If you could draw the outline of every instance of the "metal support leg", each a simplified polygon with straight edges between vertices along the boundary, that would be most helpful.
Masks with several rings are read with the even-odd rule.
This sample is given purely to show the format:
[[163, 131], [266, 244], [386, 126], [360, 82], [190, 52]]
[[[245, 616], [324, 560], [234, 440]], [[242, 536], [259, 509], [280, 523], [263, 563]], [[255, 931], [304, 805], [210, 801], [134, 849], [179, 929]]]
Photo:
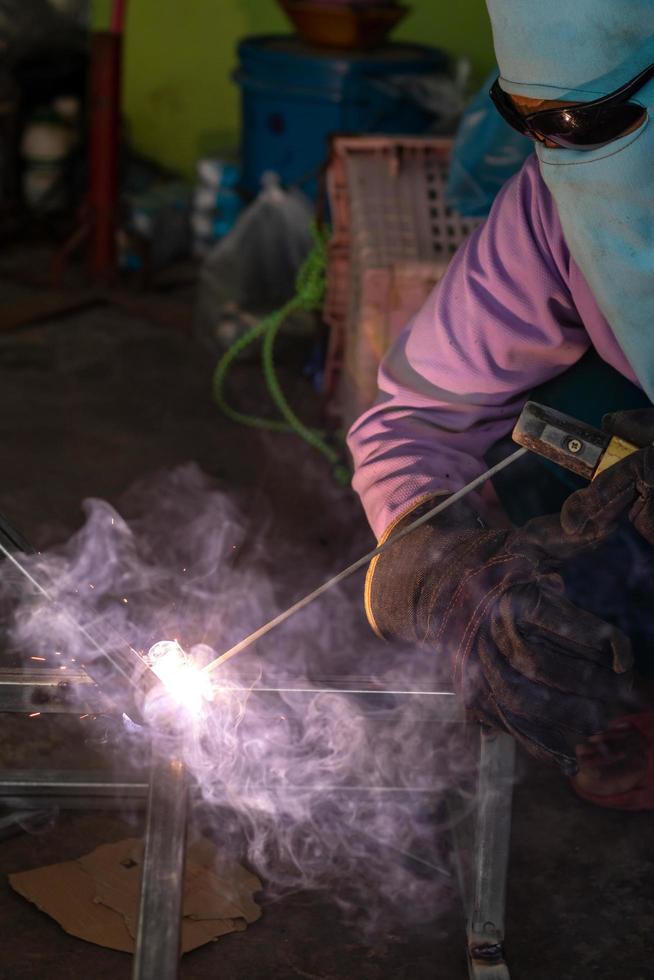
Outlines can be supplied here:
[[500, 732], [482, 730], [481, 741], [473, 874], [472, 904], [468, 926], [468, 955], [470, 980], [509, 980], [509, 972], [504, 960], [504, 928], [506, 888], [510, 843], [512, 792], [514, 775], [515, 743], [512, 737]]
[[182, 763], [176, 760], [154, 760], [152, 768], [148, 804], [145, 845], [142, 872], [139, 919], [133, 970], [133, 980], [176, 980], [179, 971], [183, 886], [186, 844], [188, 791], [186, 774]]

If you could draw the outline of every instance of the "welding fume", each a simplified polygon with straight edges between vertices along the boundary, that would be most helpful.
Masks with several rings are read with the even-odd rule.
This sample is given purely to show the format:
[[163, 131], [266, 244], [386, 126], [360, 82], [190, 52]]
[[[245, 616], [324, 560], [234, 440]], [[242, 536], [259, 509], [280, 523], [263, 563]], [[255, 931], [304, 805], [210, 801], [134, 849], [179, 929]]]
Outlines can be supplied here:
[[[392, 663], [380, 664], [375, 636], [362, 629], [354, 596], [339, 583], [252, 649], [210, 671], [201, 669], [279, 613], [279, 568], [271, 570], [267, 527], [273, 523], [262, 498], [255, 512], [245, 512], [237, 496], [190, 464], [144, 480], [127, 493], [117, 509], [101, 500], [86, 501], [86, 523], [68, 541], [41, 554], [10, 550], [3, 573], [3, 596], [16, 602], [9, 639], [28, 665], [54, 665], [63, 670], [88, 665], [101, 694], [114, 706], [106, 715], [83, 720], [89, 736], [102, 731], [124, 760], [138, 762], [150, 743], [159, 759], [181, 759], [191, 778], [196, 802], [208, 805], [222, 850], [241, 861], [245, 855], [264, 882], [270, 900], [301, 888], [325, 892], [359, 925], [378, 933], [411, 897], [402, 917], [420, 922], [433, 917], [452, 881], [444, 856], [442, 814], [436, 820], [434, 802], [463, 766], [452, 732], [429, 744], [430, 703], [441, 691], [424, 684], [433, 655], [399, 650]], [[307, 583], [316, 572], [301, 540], [276, 547], [276, 566], [295, 570], [298, 583]], [[357, 649], [357, 681], [340, 690], [333, 677]]]
[[[377, 934], [400, 915], [424, 924], [446, 906], [452, 877], [445, 840], [453, 819], [442, 803], [452, 781], [461, 779], [470, 804], [477, 773], [463, 726], [434, 735], [429, 699], [450, 698], [487, 731], [507, 732], [537, 763], [557, 767], [572, 792], [593, 805], [621, 810], [654, 810], [654, 274], [654, 127], [654, 6], [650, 0], [553, 0], [541, 6], [518, 0], [487, 0], [499, 72], [488, 94], [495, 110], [530, 149], [523, 165], [498, 193], [488, 216], [455, 253], [442, 277], [380, 362], [377, 399], [348, 429], [353, 484], [377, 543], [365, 555], [344, 532], [337, 566], [329, 555], [317, 573], [308, 537], [321, 541], [323, 514], [294, 514], [284, 527], [268, 504], [263, 473], [278, 432], [302, 433], [324, 448], [314, 473], [302, 458], [302, 479], [324, 484], [333, 445], [308, 426], [265, 420], [256, 433], [261, 456], [238, 484], [187, 462], [140, 481], [118, 505], [87, 499], [84, 524], [67, 542], [40, 554], [0, 517], [1, 590], [12, 652], [58, 670], [84, 666], [112, 711], [111, 739], [128, 760], [143, 758], [143, 745], [189, 771], [192, 801], [206, 805], [225, 853], [247, 857], [273, 899], [300, 889], [323, 891]], [[327, 239], [320, 229], [310, 271], [311, 301], [297, 300], [304, 313], [323, 303]], [[361, 511], [348, 486], [320, 490], [342, 527], [349, 502]], [[278, 384], [269, 332], [263, 348], [266, 382], [297, 422]], [[356, 689], [335, 685], [335, 663], [364, 678]], [[300, 481], [299, 457], [282, 459], [286, 481]], [[257, 418], [233, 411], [234, 417], [256, 429]]]
[[[654, 801], [652, 725], [648, 707], [646, 651], [653, 628], [648, 609], [653, 562], [654, 522], [651, 504], [654, 368], [648, 249], [654, 220], [647, 175], [651, 134], [648, 111], [654, 99], [654, 15], [647, 4], [580, 3], [571, 11], [559, 0], [542, 11], [527, 10], [516, 0], [489, 0], [499, 74], [489, 94], [499, 115], [535, 149], [498, 196], [487, 220], [458, 251], [441, 281], [384, 359], [379, 374], [379, 400], [352, 425], [347, 441], [354, 461], [354, 484], [380, 545], [283, 612], [241, 620], [250, 625], [204, 658], [204, 670], [186, 693], [193, 704], [210, 700], [206, 685], [219, 682], [220, 667], [367, 564], [364, 608], [375, 635], [436, 650], [465, 706], [482, 721], [510, 732], [533, 756], [560, 764], [581, 796], [608, 807], [649, 808]], [[533, 452], [488, 481], [488, 469], [509, 451], [510, 436], [528, 397], [638, 448], [604, 467], [586, 487], [555, 460], [539, 464]], [[151, 635], [141, 649], [156, 651], [139, 673], [138, 688], [174, 688], [191, 664], [175, 636]], [[124, 672], [120, 659], [133, 660], [129, 644], [106, 665], [107, 678], [92, 666], [99, 683], [108, 687]], [[527, 447], [546, 457], [547, 434]], [[630, 30], [618, 30], [628, 16]]]

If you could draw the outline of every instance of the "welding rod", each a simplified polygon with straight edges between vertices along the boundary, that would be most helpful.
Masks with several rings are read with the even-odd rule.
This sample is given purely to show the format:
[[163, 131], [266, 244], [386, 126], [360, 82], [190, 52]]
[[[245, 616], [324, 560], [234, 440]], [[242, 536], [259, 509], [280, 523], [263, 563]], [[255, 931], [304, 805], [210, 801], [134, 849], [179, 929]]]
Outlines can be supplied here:
[[203, 668], [203, 672], [210, 672], [223, 664], [307, 606], [326, 592], [346, 579], [414, 530], [465, 497], [488, 480], [517, 461], [528, 452], [527, 448], [520, 448], [451, 495], [368, 553], [357, 560], [236, 644]]

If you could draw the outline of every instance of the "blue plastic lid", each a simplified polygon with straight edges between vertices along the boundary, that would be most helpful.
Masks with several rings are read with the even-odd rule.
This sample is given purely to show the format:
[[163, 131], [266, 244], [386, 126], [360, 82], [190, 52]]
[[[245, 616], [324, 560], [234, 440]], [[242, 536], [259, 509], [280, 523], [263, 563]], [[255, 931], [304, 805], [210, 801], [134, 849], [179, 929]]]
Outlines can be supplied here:
[[325, 89], [340, 93], [345, 84], [351, 83], [353, 77], [413, 73], [444, 73], [450, 64], [450, 57], [442, 49], [409, 43], [392, 42], [368, 51], [342, 50], [308, 45], [294, 35], [262, 35], [247, 38], [240, 42], [238, 49], [240, 68], [235, 77], [241, 83], [253, 82], [295, 87]]

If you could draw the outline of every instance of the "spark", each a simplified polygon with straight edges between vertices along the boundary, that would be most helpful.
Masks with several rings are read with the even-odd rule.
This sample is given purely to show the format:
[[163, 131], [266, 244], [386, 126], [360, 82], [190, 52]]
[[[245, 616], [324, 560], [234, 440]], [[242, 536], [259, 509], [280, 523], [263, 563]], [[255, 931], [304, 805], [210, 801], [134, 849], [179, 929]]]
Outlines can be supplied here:
[[29, 658], [35, 661], [45, 662], [46, 658], [45, 657], [37, 656], [32, 656]]
[[87, 713], [80, 716], [79, 715], [81, 721], [89, 717], [89, 714]]
[[[59, 605], [54, 595], [39, 582], [34, 577], [24, 565], [0, 542], [0, 552], [32, 585], [46, 600], [59, 610], [61, 616], [89, 641], [93, 648], [102, 654], [108, 656], [111, 661], [111, 655], [107, 653], [105, 646], [101, 643], [72, 615]], [[123, 668], [113, 661], [114, 667], [119, 670], [130, 684], [134, 684], [134, 680]]]
[[34, 718], [40, 716], [41, 714], [41, 712], [32, 712], [34, 713], [30, 713], [29, 716], [30, 718]]

